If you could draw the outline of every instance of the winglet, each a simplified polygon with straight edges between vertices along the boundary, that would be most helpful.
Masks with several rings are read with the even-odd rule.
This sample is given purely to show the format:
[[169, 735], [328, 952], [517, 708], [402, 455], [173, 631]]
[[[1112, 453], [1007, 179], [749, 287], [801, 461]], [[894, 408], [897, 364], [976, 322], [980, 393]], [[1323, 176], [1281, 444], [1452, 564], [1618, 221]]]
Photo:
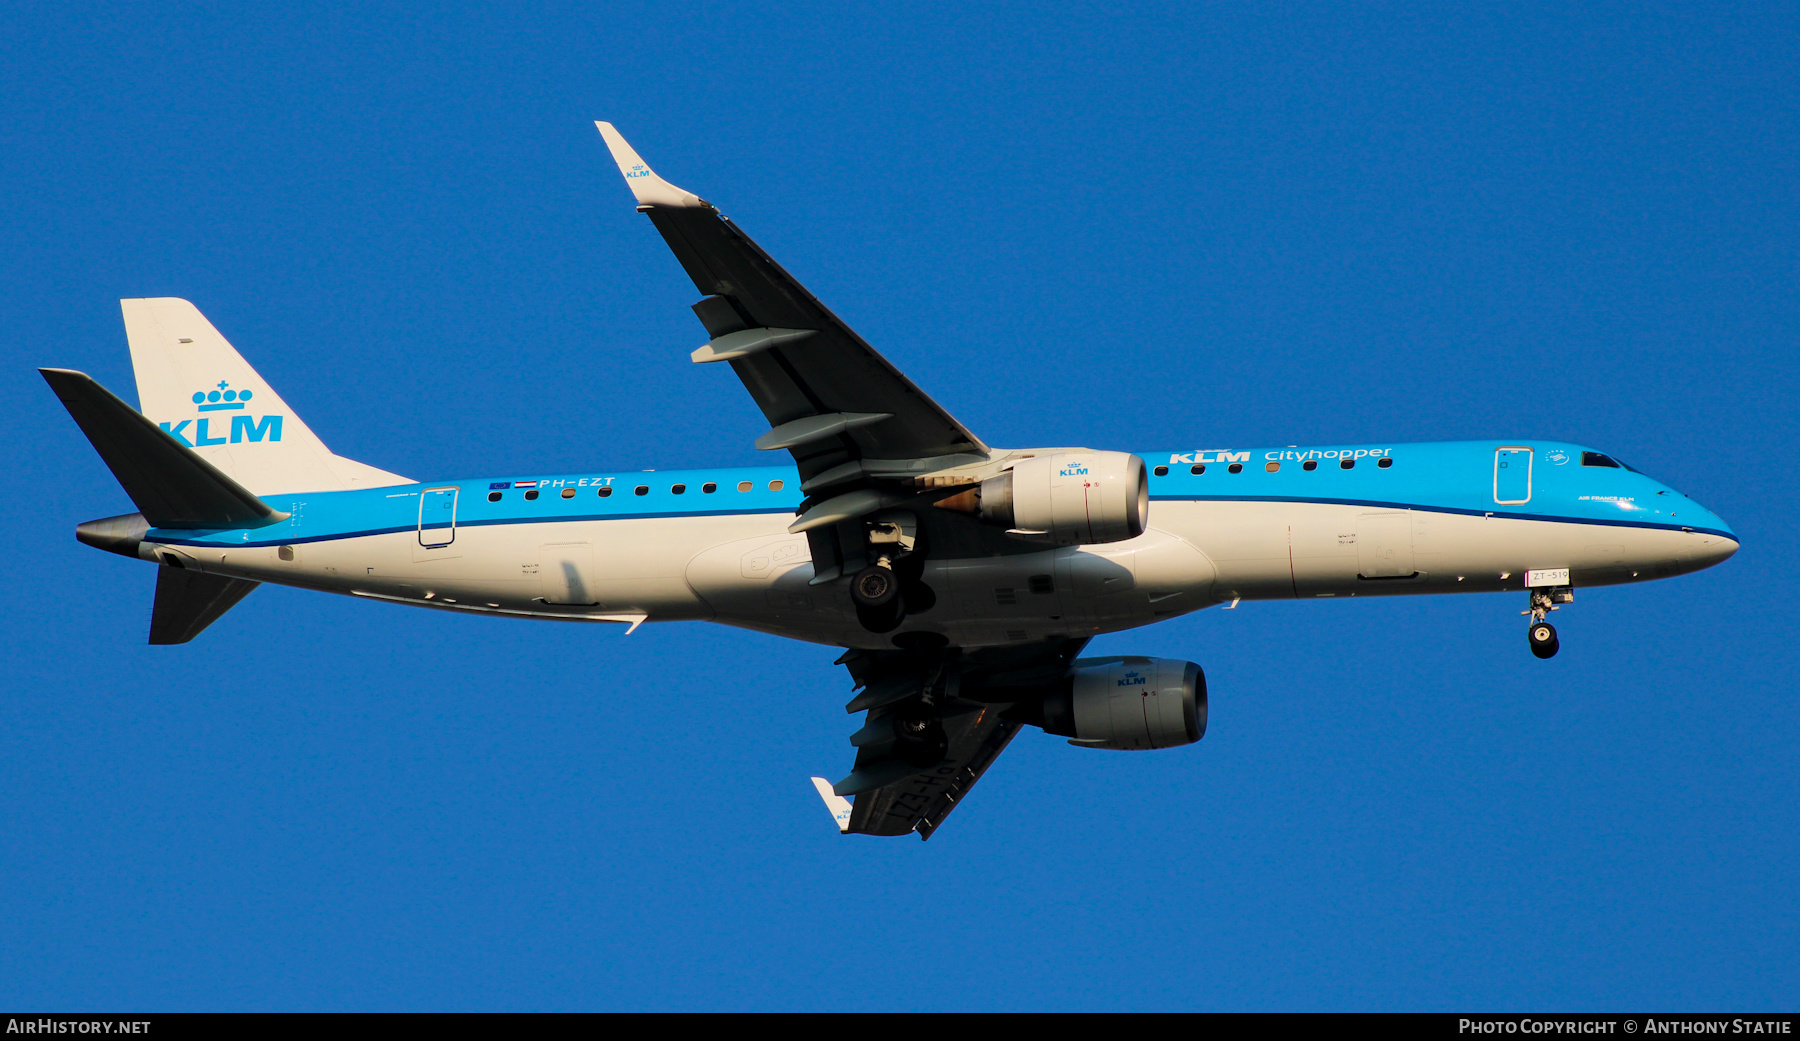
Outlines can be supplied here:
[[640, 206], [664, 206], [690, 208], [701, 208], [709, 205], [698, 197], [665, 181], [647, 166], [611, 123], [596, 120], [596, 125]]
[[841, 834], [849, 830], [852, 805], [849, 800], [834, 793], [831, 782], [821, 777], [812, 777], [811, 780], [838, 826]]

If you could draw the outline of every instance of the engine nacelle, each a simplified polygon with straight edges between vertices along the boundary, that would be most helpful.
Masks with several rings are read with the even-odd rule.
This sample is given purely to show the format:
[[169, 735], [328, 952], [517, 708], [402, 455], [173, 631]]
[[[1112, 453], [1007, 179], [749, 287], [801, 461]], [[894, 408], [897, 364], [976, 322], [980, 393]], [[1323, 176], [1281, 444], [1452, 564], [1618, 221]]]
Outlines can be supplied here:
[[1124, 750], [1158, 749], [1196, 743], [1204, 734], [1207, 723], [1207, 694], [1203, 670], [1194, 662], [1144, 657], [1080, 659], [1064, 688], [1043, 697], [1041, 726], [1046, 732], [1071, 738], [1082, 746]]
[[1024, 459], [1004, 473], [983, 482], [979, 493], [979, 509], [982, 520], [1007, 527], [1015, 537], [1061, 545], [1099, 544], [1122, 541], [1142, 534], [1148, 526], [1148, 484], [1145, 462], [1130, 453], [1073, 451]]

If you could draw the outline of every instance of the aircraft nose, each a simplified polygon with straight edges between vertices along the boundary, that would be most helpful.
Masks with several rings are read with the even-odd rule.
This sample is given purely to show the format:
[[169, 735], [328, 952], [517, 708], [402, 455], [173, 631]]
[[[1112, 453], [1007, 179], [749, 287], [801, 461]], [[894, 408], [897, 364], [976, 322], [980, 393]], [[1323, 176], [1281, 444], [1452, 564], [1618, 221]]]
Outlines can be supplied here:
[[1700, 568], [1710, 567], [1722, 562], [1736, 553], [1740, 547], [1739, 542], [1734, 538], [1713, 534], [1701, 534], [1699, 546], [1693, 551], [1691, 559]]

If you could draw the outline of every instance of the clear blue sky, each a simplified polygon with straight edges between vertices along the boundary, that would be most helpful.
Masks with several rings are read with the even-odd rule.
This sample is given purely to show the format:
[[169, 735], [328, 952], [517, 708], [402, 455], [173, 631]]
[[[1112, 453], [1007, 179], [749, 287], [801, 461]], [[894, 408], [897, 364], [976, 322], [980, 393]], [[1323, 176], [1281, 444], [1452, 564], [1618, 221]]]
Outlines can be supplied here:
[[[1201, 5], [461, 4], [407, 14], [379, 5], [8, 5], [0, 14], [0, 282], [6, 292], [0, 422], [15, 475], [0, 512], [13, 580], [0, 624], [0, 1006], [52, 1009], [754, 1008], [759, 1009], [1793, 1009], [1800, 989], [1800, 710], [1796, 706], [1797, 76], [1794, 4]], [[1093, 648], [1199, 660], [1212, 682], [1212, 729], [1196, 747], [1130, 756], [1024, 734], [933, 841], [839, 838], [805, 778], [848, 771], [848, 681], [832, 650], [698, 624], [622, 629], [465, 619], [265, 586], [190, 646], [146, 647], [152, 568], [77, 545], [73, 525], [131, 507], [32, 368], [73, 366], [132, 396], [118, 297], [193, 299], [336, 451], [412, 477], [756, 462], [760, 418], [730, 373], [692, 366], [694, 291], [622, 185], [590, 121], [612, 119], [663, 175], [719, 204], [846, 320], [990, 444], [1149, 448], [1537, 436], [1598, 445], [1716, 509], [1745, 540], [1736, 559], [1694, 577], [1578, 593], [1553, 662], [1528, 654], [1518, 596], [1244, 605], [1097, 640]]]

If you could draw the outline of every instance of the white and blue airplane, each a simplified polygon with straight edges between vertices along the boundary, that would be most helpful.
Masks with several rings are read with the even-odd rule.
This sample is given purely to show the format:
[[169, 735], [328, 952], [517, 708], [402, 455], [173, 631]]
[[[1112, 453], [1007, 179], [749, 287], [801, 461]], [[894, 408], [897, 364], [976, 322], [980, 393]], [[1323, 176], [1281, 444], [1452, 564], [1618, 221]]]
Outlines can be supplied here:
[[1574, 589], [1696, 572], [1729, 558], [1739, 545], [1728, 525], [1689, 498], [1595, 449], [1531, 437], [1453, 442], [1119, 451], [1076, 447], [990, 448], [863, 341], [710, 204], [655, 175], [609, 123], [596, 124], [636, 199], [704, 297], [692, 307], [710, 338], [691, 359], [728, 363], [769, 420], [757, 448], [790, 453], [792, 464], [743, 469], [510, 474], [420, 482], [335, 455], [190, 302], [171, 298], [121, 301], [140, 402], [135, 410], [79, 371], [39, 370], [139, 510], [78, 525], [82, 543], [159, 564], [150, 643], [188, 642], [263, 581], [399, 604], [505, 617], [620, 623], [701, 619], [838, 647], [858, 688], [847, 711], [863, 714], [852, 772], [835, 784], [813, 779], [842, 832], [930, 837], [1023, 725], [1092, 749], [1160, 749], [1199, 741], [1208, 720], [1204, 673], [1194, 662], [1137, 656], [1079, 657], [1090, 638], [1241, 600], [1511, 591], [1525, 596], [1530, 650], [1546, 659], [1559, 647], [1548, 613], [1572, 602]]

